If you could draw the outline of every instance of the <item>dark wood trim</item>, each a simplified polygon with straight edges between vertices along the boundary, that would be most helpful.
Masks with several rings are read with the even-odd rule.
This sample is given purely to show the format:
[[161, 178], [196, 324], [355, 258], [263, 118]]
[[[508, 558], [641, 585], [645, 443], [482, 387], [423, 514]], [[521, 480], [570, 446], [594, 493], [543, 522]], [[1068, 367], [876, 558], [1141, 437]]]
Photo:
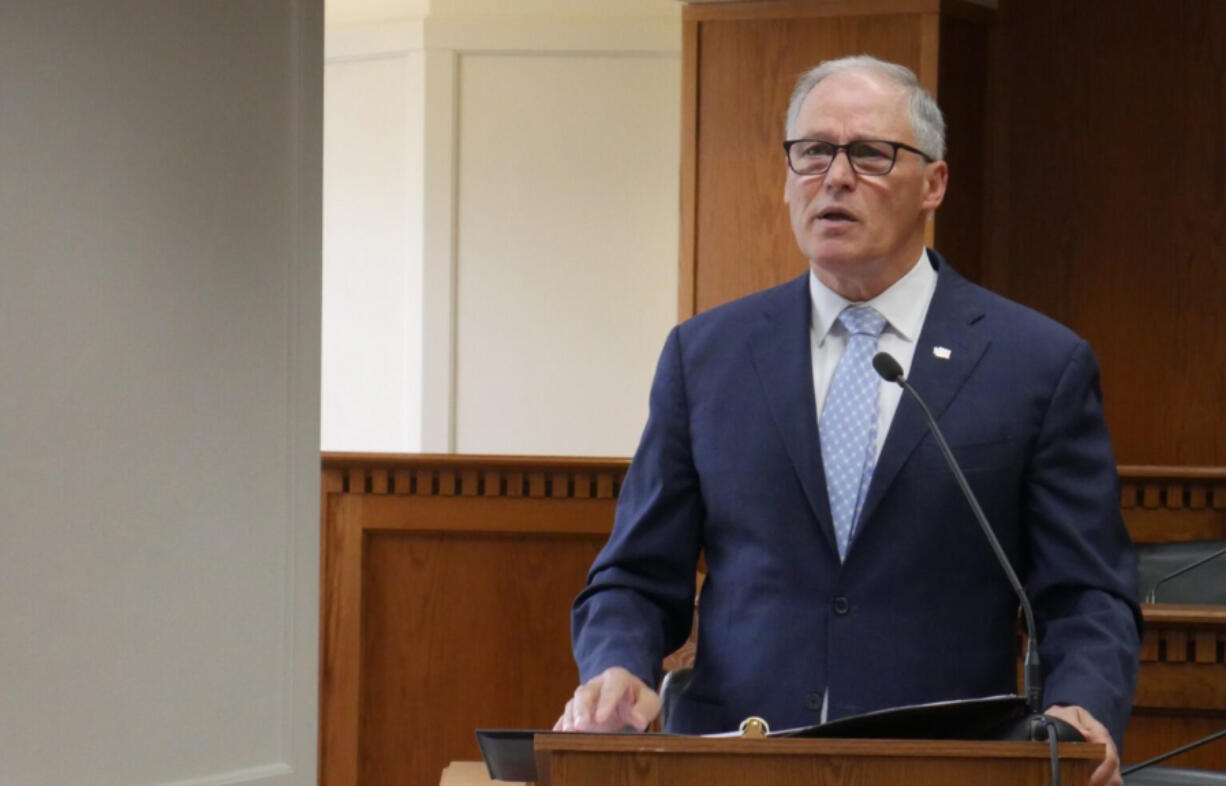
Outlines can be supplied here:
[[1178, 604], [1147, 604], [1142, 607], [1146, 626], [1183, 625], [1193, 625], [1208, 629], [1218, 629], [1226, 633], [1226, 607]]
[[369, 469], [378, 468], [394, 468], [415, 469], [427, 467], [455, 469], [502, 469], [515, 468], [527, 471], [559, 468], [597, 471], [624, 472], [629, 466], [629, 458], [503, 455], [361, 453], [325, 452], [321, 454], [322, 470], [360, 467]]
[[[626, 750], [646, 752], [666, 745], [668, 754], [684, 753], [764, 756], [777, 755], [812, 756], [816, 747], [825, 755], [862, 756], [876, 758], [1014, 758], [1047, 760], [1051, 754], [1046, 743], [1020, 742], [892, 739], [888, 740], [860, 739], [823, 739], [787, 737], [757, 739], [736, 737], [717, 738], [679, 735], [660, 740], [646, 739], [642, 735], [545, 734], [536, 736], [536, 750], [568, 750], [579, 751]], [[1101, 744], [1065, 743], [1060, 746], [1060, 758], [1101, 761], [1106, 749]]]
[[760, 2], [726, 2], [707, 4], [687, 4], [683, 6], [683, 21], [729, 20], [746, 20], [787, 17], [792, 18], [928, 13], [939, 13], [942, 9], [942, 0], [764, 0]]
[[955, 16], [975, 23], [987, 25], [994, 24], [997, 18], [997, 9], [967, 0], [942, 0], [940, 5], [941, 15]]
[[1121, 479], [1152, 480], [1218, 480], [1226, 482], [1226, 467], [1196, 466], [1162, 466], [1140, 465], [1121, 465], [1118, 469]]
[[696, 313], [697, 195], [698, 101], [698, 78], [701, 53], [698, 21], [685, 19], [682, 30], [682, 85], [681, 108], [679, 269], [678, 292], [678, 320], [683, 321]]

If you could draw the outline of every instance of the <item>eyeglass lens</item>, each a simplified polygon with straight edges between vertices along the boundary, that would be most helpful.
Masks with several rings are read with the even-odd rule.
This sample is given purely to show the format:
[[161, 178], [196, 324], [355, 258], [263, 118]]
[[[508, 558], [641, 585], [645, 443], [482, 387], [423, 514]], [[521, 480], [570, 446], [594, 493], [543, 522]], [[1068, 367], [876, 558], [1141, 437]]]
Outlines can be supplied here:
[[[889, 173], [894, 163], [895, 149], [887, 143], [866, 141], [850, 142], [845, 148], [851, 167], [859, 174], [877, 175]], [[792, 168], [800, 174], [819, 174], [828, 170], [832, 165], [839, 148], [831, 143], [818, 140], [803, 140], [789, 147], [789, 155]]]

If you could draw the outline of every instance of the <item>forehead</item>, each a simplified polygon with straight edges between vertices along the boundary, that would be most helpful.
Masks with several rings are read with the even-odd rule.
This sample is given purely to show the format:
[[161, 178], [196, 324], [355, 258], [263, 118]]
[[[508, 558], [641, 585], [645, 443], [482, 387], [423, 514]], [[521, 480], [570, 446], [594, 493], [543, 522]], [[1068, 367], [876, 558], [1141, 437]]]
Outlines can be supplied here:
[[843, 72], [828, 77], [813, 88], [802, 102], [797, 115], [793, 135], [799, 137], [816, 136], [847, 139], [864, 138], [882, 138], [901, 141], [911, 141], [912, 131], [905, 94], [901, 87], [873, 74], [857, 72]]

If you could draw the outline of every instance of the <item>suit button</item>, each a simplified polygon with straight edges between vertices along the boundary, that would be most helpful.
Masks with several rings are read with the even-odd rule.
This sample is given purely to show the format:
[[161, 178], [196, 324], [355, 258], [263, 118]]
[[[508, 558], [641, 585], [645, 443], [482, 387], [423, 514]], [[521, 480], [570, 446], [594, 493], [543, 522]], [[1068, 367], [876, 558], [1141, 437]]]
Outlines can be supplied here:
[[833, 604], [833, 611], [838, 615], [844, 615], [848, 613], [850, 606], [848, 599], [843, 596], [834, 597]]
[[818, 711], [821, 709], [823, 703], [821, 694], [817, 693], [808, 693], [805, 698], [805, 705], [809, 710]]

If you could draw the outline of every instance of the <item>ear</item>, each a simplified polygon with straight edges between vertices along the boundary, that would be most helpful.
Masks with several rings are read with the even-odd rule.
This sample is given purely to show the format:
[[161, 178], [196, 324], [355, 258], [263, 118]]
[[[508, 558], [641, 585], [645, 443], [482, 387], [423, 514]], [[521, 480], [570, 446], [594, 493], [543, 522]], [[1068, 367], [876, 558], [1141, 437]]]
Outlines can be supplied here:
[[942, 202], [945, 195], [948, 177], [948, 166], [944, 160], [926, 164], [923, 183], [922, 206], [926, 211], [934, 211]]

